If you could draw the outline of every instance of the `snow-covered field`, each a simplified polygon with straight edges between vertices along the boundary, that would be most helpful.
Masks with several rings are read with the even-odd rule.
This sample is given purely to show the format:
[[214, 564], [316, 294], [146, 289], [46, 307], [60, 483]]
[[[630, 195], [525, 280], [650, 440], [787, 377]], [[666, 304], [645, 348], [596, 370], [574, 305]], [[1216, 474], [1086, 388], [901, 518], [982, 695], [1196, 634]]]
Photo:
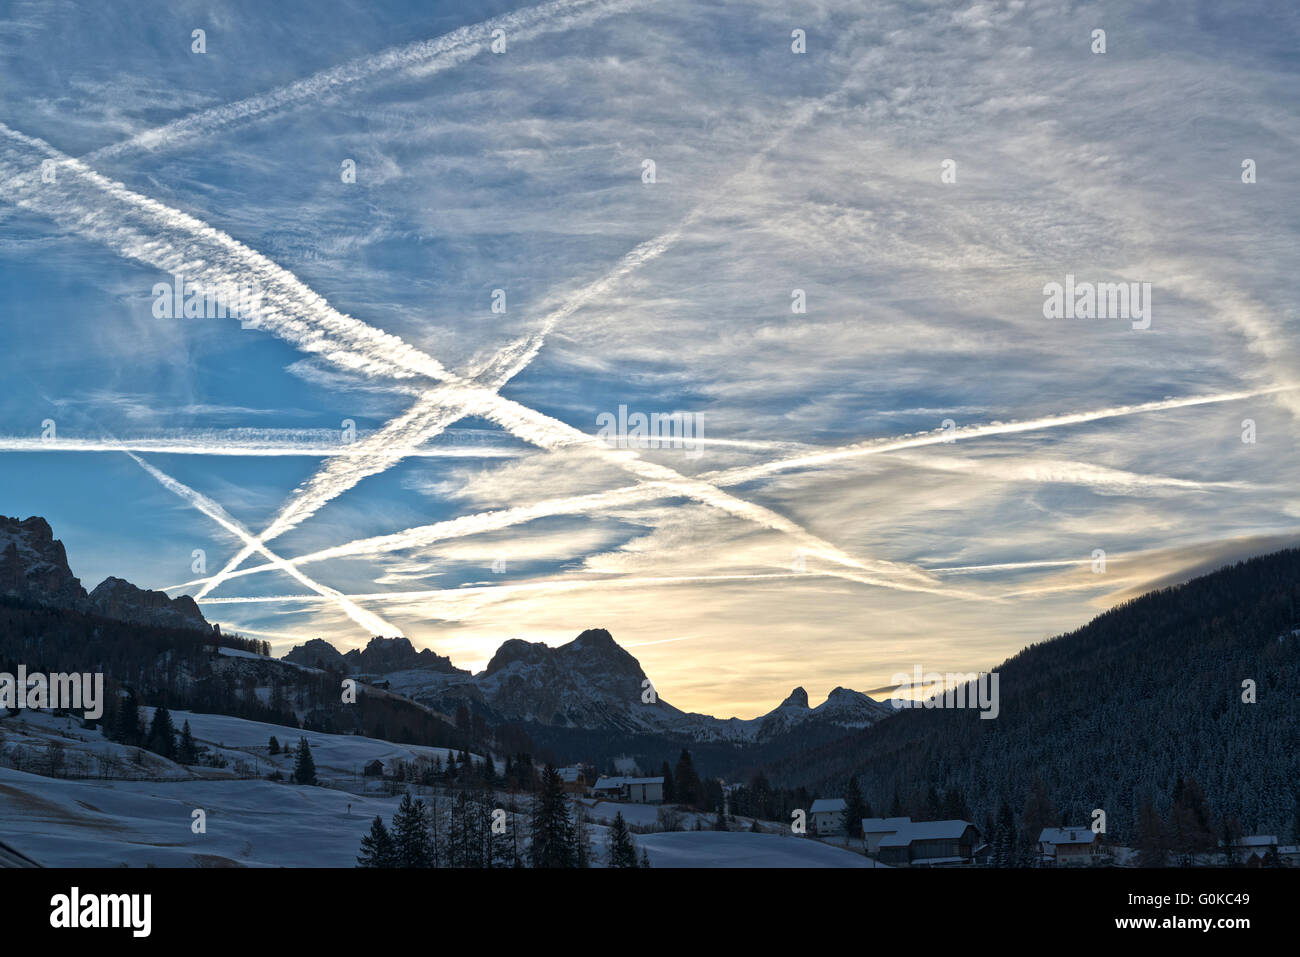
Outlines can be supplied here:
[[873, 861], [860, 855], [807, 838], [758, 833], [701, 831], [697, 832], [672, 832], [638, 835], [634, 839], [639, 850], [645, 848], [653, 867], [701, 868], [756, 867], [784, 868], [873, 867]]
[[[23, 770], [0, 766], [0, 842], [46, 866], [99, 867], [138, 866], [179, 867], [213, 866], [353, 867], [361, 838], [377, 813], [390, 823], [400, 798], [377, 792], [379, 782], [359, 776], [368, 761], [448, 759], [446, 749], [399, 744], [364, 737], [306, 732], [239, 718], [176, 711], [172, 717], [178, 728], [187, 720], [197, 741], [228, 759], [228, 768], [185, 767], [136, 748], [120, 746], [68, 719], [38, 712], [17, 713], [0, 720], [0, 746], [11, 758], [16, 747], [24, 752]], [[664, 867], [859, 867], [871, 864], [859, 855], [812, 840], [766, 833], [690, 831], [633, 835], [638, 849], [646, 848], [652, 865]], [[659, 823], [656, 806], [585, 800], [594, 864], [603, 862], [608, 824], [620, 810], [630, 825], [649, 828]], [[309, 740], [322, 787], [298, 786], [264, 779], [273, 766], [288, 776], [299, 736]], [[63, 772], [87, 777], [43, 776], [51, 742], [62, 744]], [[682, 827], [710, 826], [712, 815], [681, 813]], [[193, 832], [196, 810], [204, 811], [206, 832]], [[272, 757], [267, 744], [273, 734], [285, 750]], [[235, 766], [259, 777], [237, 776]]]
[[[21, 747], [28, 758], [22, 770], [47, 771], [44, 757], [53, 741], [63, 745], [65, 774], [69, 777], [109, 777], [181, 780], [263, 776], [278, 768], [287, 777], [294, 765], [294, 751], [300, 737], [306, 737], [311, 748], [319, 780], [332, 786], [362, 790], [368, 782], [361, 776], [364, 766], [377, 758], [387, 767], [390, 761], [440, 760], [445, 765], [450, 751], [445, 748], [405, 745], [360, 736], [325, 734], [227, 716], [174, 711], [171, 718], [178, 732], [186, 720], [196, 741], [227, 761], [226, 769], [201, 766], [185, 767], [144, 750], [111, 742], [98, 732], [81, 729], [78, 721], [44, 712], [21, 711], [0, 721], [0, 747], [11, 753]], [[269, 754], [269, 739], [275, 736], [282, 750], [277, 756]], [[148, 722], [152, 720], [154, 708], [142, 708]], [[476, 764], [483, 758], [471, 755]]]
[[[363, 796], [325, 788], [291, 786], [260, 780], [119, 781], [107, 782], [54, 779], [0, 767], [0, 840], [46, 866], [105, 867], [130, 866], [190, 867], [195, 866], [354, 866], [360, 840], [377, 812], [390, 821], [399, 799]], [[206, 833], [192, 833], [193, 813], [198, 808], [206, 813]]]
[[[247, 760], [255, 760], [261, 773], [268, 773], [272, 764], [286, 774], [293, 768], [294, 750], [300, 737], [305, 737], [311, 748], [318, 778], [324, 782], [341, 786], [360, 781], [364, 765], [378, 758], [386, 767], [393, 759], [414, 762], [421, 757], [432, 762], [435, 758], [446, 764], [450, 749], [411, 745], [402, 745], [367, 737], [302, 731], [277, 725], [227, 716], [173, 711], [172, 720], [178, 731], [187, 720], [198, 743], [221, 749], [223, 753], [238, 752]], [[268, 742], [274, 735], [283, 750], [279, 756], [270, 756]], [[152, 707], [143, 709], [152, 721]], [[482, 758], [473, 755], [477, 764]]]

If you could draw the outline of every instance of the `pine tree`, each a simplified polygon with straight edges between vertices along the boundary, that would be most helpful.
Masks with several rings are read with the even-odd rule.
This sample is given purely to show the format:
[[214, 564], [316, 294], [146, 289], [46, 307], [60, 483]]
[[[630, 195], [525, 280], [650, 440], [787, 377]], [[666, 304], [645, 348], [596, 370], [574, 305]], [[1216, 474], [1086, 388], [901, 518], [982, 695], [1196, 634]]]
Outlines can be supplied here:
[[295, 757], [295, 762], [293, 772], [293, 782], [302, 785], [316, 785], [317, 781], [314, 763], [310, 747], [305, 737], [301, 737]]
[[361, 853], [357, 858], [357, 866], [368, 868], [392, 868], [398, 866], [394, 843], [381, 816], [377, 815], [372, 823], [370, 832], [361, 838]]
[[612, 868], [634, 868], [638, 866], [636, 850], [626, 823], [621, 812], [617, 812], [608, 832], [608, 866]]
[[393, 818], [392, 833], [397, 866], [403, 868], [422, 868], [431, 866], [431, 850], [426, 810], [422, 800], [412, 801], [409, 790], [404, 795]]
[[127, 688], [121, 708], [119, 708], [117, 726], [114, 730], [113, 739], [123, 744], [133, 746], [139, 744], [142, 737], [142, 725], [140, 713], [139, 700], [133, 689]]
[[1237, 858], [1235, 844], [1236, 837], [1229, 819], [1225, 818], [1222, 825], [1221, 849], [1225, 866], [1234, 868], [1237, 864]]
[[861, 835], [862, 820], [870, 816], [870, 810], [864, 799], [856, 776], [850, 775], [846, 795], [845, 825], [846, 829], [846, 839], [855, 835]]
[[1151, 801], [1147, 800], [1142, 807], [1139, 814], [1137, 845], [1138, 853], [1138, 864], [1142, 867], [1164, 867], [1167, 862], [1168, 841], [1163, 822]]
[[693, 761], [690, 752], [683, 747], [674, 774], [674, 794], [677, 802], [697, 807], [701, 798], [701, 787], [698, 775], [693, 765]]
[[970, 810], [960, 789], [956, 787], [945, 790], [943, 805], [943, 818], [947, 820], [969, 820], [971, 816]]
[[280, 753], [280, 746], [276, 737], [272, 735], [269, 740], [269, 755], [276, 755]]
[[160, 705], [155, 710], [146, 745], [148, 749], [166, 758], [171, 758], [176, 754], [175, 729], [168, 711], [165, 706]]
[[531, 837], [528, 859], [534, 868], [570, 868], [576, 866], [576, 858], [573, 826], [570, 818], [567, 800], [559, 774], [553, 765], [548, 764], [543, 771], [539, 792], [534, 797], [530, 825]]
[[177, 751], [177, 762], [183, 765], [195, 765], [198, 760], [198, 750], [192, 734], [188, 719], [183, 724]]
[[[663, 801], [666, 803], [673, 803], [676, 799], [673, 775], [669, 762], [666, 760], [662, 762], [661, 771], [661, 775], [664, 779], [663, 788]], [[1300, 814], [1300, 795], [1297, 795], [1297, 813]]]
[[591, 863], [590, 840], [589, 831], [583, 809], [579, 806], [575, 809], [573, 818], [574, 824], [575, 866], [579, 868], [589, 868]]
[[453, 800], [448, 823], [445, 858], [447, 867], [462, 868], [475, 868], [490, 866], [487, 860], [490, 848], [490, 811], [485, 804], [471, 797], [469, 791], [460, 791]]
[[1004, 868], [1015, 866], [1016, 860], [1015, 850], [1016, 844], [1016, 825], [1014, 816], [1008, 803], [1003, 799], [1000, 804], [995, 826], [993, 844], [994, 866]]
[[[1043, 829], [1055, 825], [1057, 818], [1056, 810], [1041, 780], [1035, 779], [1030, 793], [1027, 798], [1021, 818], [1020, 846], [1023, 851], [1029, 852], [1037, 846]], [[1037, 857], [1035, 852], [1033, 859]]]

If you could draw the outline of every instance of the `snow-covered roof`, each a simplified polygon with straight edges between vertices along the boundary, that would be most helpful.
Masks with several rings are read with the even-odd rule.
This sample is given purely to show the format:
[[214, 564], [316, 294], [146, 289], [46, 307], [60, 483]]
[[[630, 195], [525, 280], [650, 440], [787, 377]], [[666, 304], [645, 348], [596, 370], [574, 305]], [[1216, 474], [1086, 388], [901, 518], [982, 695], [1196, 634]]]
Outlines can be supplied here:
[[846, 801], [840, 798], [833, 798], [831, 799], [818, 799], [813, 802], [810, 809], [810, 813], [831, 812], [841, 812], [845, 810], [847, 806]]
[[862, 828], [864, 833], [891, 833], [911, 824], [911, 819], [907, 816], [902, 817], [882, 818], [862, 818]]
[[579, 768], [575, 767], [557, 768], [557, 772], [564, 783], [576, 783], [581, 772]]
[[1278, 838], [1273, 835], [1248, 835], [1240, 838], [1235, 842], [1235, 846], [1242, 847], [1273, 846], [1278, 843]]
[[898, 831], [883, 838], [880, 843], [881, 847], [892, 846], [907, 846], [917, 840], [958, 840], [972, 825], [969, 821], [955, 820], [912, 822], [907, 825], [900, 827]]
[[593, 790], [609, 790], [620, 789], [627, 785], [662, 785], [665, 779], [661, 776], [655, 777], [635, 777], [614, 776], [610, 777], [599, 777], [594, 786]]
[[1044, 828], [1038, 839], [1040, 843], [1055, 845], [1086, 844], [1092, 843], [1095, 835], [1089, 827], [1081, 826], [1079, 827]]

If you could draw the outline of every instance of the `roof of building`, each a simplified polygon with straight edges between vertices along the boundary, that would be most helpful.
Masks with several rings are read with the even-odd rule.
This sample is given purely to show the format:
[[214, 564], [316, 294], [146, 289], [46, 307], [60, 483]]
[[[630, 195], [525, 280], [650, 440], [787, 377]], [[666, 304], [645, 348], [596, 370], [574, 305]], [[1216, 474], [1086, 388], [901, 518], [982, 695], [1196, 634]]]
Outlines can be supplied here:
[[911, 817], [905, 816], [901, 817], [881, 818], [862, 818], [862, 828], [865, 833], [891, 833], [896, 831], [900, 828], [911, 824]]
[[915, 822], [900, 827], [898, 831], [883, 838], [880, 843], [880, 847], [902, 847], [921, 840], [959, 840], [973, 824], [967, 821], [955, 820]]
[[625, 784], [632, 785], [642, 784], [647, 785], [657, 784], [662, 785], [664, 782], [664, 777], [658, 776], [656, 777], [628, 777], [622, 779]]
[[593, 786], [594, 790], [617, 789], [622, 787], [624, 783], [631, 779], [624, 777], [605, 777], [603, 776], [598, 778], [596, 782]]
[[1090, 827], [1076, 827], [1044, 828], [1039, 837], [1039, 842], [1053, 845], [1088, 844], [1093, 842], [1095, 835]]
[[841, 798], [835, 798], [825, 799], [816, 799], [811, 805], [810, 812], [812, 813], [844, 811], [847, 807], [846, 801]]
[[557, 768], [557, 772], [564, 783], [575, 783], [581, 774], [581, 770], [575, 767]]
[[1256, 847], [1261, 846], [1265, 847], [1278, 845], [1278, 838], [1274, 835], [1247, 835], [1238, 839], [1234, 844], [1239, 847]]

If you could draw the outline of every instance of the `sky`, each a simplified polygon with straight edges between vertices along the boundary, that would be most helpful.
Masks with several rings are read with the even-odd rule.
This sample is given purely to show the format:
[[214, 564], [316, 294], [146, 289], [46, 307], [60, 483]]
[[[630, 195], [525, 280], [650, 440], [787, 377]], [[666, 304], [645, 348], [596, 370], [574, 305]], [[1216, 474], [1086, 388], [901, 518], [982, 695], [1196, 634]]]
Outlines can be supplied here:
[[[886, 689], [898, 672], [983, 670], [1132, 596], [1300, 538], [1300, 343], [1295, 285], [1298, 11], [1278, 4], [906, 3], [559, 0], [547, 3], [0, 3], [0, 513], [46, 516], [87, 589], [110, 575], [197, 598], [207, 618], [284, 651], [314, 636], [348, 649], [396, 633], [478, 671], [508, 637], [558, 644], [600, 626], [637, 657], [663, 698], [684, 709], [752, 718], [802, 684], [816, 705], [833, 688]], [[1146, 315], [1048, 315], [1051, 285], [1137, 284]], [[177, 274], [198, 290], [251, 289], [257, 306], [249, 319], [165, 315]], [[678, 417], [686, 433], [659, 443], [638, 442], [634, 414]]]

